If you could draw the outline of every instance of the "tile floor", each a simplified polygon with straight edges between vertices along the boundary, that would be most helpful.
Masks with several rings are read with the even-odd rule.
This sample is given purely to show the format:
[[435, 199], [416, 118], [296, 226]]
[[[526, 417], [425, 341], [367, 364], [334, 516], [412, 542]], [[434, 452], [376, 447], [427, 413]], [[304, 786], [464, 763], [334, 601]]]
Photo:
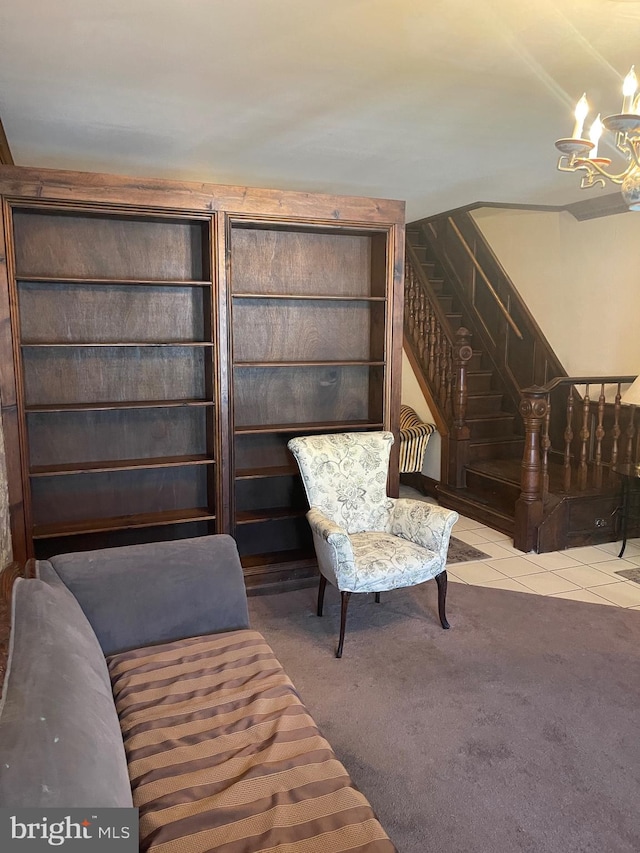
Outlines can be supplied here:
[[[619, 570], [640, 567], [640, 539], [629, 539], [622, 560], [617, 557], [621, 543], [586, 546], [546, 554], [524, 553], [514, 548], [511, 538], [478, 522], [461, 516], [453, 529], [453, 536], [489, 554], [487, 558], [480, 561], [454, 564], [447, 568], [449, 581], [529, 593], [548, 595], [560, 598], [640, 610], [640, 584], [616, 574]], [[419, 497], [419, 493], [402, 486], [402, 495]]]

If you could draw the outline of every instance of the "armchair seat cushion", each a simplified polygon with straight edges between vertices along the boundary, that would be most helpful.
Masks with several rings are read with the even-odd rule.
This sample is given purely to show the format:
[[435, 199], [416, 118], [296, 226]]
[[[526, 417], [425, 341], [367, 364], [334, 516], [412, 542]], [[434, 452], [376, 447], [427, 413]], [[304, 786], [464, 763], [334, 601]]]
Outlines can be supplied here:
[[438, 552], [428, 550], [410, 541], [386, 532], [364, 532], [350, 535], [353, 554], [353, 572], [341, 573], [340, 590], [352, 592], [380, 592], [413, 585], [432, 579], [443, 570], [442, 558]]

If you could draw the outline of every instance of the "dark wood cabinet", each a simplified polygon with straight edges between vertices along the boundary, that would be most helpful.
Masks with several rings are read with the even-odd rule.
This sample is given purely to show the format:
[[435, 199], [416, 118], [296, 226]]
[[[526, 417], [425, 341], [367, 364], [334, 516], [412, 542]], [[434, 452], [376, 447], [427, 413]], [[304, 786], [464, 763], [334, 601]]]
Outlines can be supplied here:
[[[112, 176], [0, 167], [5, 254], [1, 270], [1, 384], [14, 548], [17, 559], [83, 549], [221, 532], [232, 532], [238, 542], [249, 585], [307, 576], [315, 567], [303, 489], [286, 443], [293, 435], [327, 431], [392, 428], [398, 421], [401, 338], [403, 205], [398, 202], [120, 178]], [[390, 489], [397, 489], [397, 469], [392, 468]]]

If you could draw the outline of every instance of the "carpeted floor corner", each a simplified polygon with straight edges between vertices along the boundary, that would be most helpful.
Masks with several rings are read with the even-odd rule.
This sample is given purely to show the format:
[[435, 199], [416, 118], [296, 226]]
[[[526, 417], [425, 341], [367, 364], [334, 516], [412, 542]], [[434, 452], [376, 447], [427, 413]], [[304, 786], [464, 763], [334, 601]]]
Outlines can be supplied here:
[[336, 590], [328, 587], [324, 618], [315, 617], [315, 589], [307, 589], [250, 599], [252, 624], [266, 636], [332, 746], [372, 805], [401, 853], [636, 853], [640, 848], [640, 810], [638, 806], [640, 751], [637, 722], [640, 711], [640, 612], [507, 591], [460, 585], [450, 588], [449, 617], [453, 628], [443, 632], [436, 617], [436, 584], [383, 593], [380, 606], [368, 595], [352, 597], [343, 660], [333, 657], [339, 622], [339, 599]]

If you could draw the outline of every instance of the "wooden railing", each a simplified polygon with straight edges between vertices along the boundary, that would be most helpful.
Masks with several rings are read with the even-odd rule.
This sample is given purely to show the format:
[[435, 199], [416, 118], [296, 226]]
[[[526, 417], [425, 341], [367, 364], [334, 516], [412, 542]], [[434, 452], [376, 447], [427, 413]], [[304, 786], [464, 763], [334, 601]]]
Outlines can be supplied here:
[[612, 470], [619, 463], [636, 463], [640, 461], [640, 432], [635, 407], [621, 404], [622, 388], [634, 381], [636, 376], [608, 376], [556, 377], [541, 387], [535, 386], [522, 390], [520, 409], [525, 431], [525, 447], [522, 462], [521, 495], [516, 504], [515, 546], [526, 552], [535, 546], [535, 532], [543, 516], [551, 495], [596, 493], [617, 488], [617, 481]]
[[487, 352], [494, 364], [499, 367], [511, 410], [518, 411], [521, 389], [535, 384], [542, 385], [555, 376], [566, 375], [566, 372], [505, 271], [470, 214], [463, 210], [451, 215], [444, 214], [422, 220], [411, 225], [419, 226], [432, 254], [439, 262], [451, 285], [461, 301], [468, 309], [470, 331]]
[[449, 449], [445, 455], [448, 460], [448, 470], [444, 471], [446, 482], [462, 486], [469, 439], [469, 431], [466, 421], [467, 391], [467, 368], [472, 355], [471, 334], [465, 327], [453, 329], [429, 280], [425, 274], [413, 248], [407, 243], [405, 266], [405, 316], [404, 321], [405, 337], [410, 346], [410, 356], [418, 377], [423, 377], [428, 381], [422, 388], [438, 424], [439, 431]]

